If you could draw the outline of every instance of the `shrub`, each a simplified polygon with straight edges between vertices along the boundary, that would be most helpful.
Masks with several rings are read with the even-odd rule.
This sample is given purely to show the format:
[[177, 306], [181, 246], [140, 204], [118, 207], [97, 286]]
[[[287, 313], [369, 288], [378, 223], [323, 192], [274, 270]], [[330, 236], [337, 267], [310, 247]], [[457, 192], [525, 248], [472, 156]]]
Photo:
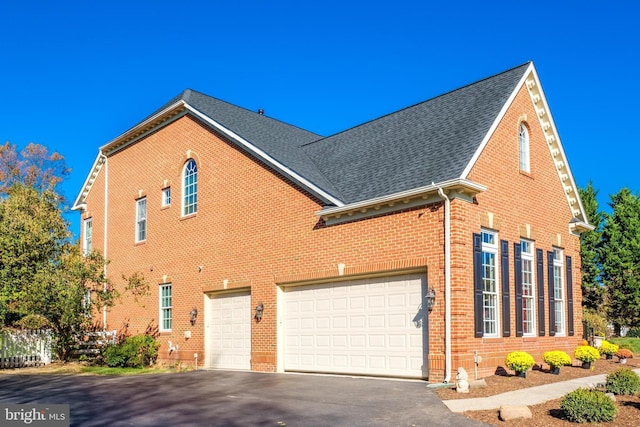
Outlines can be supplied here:
[[632, 328], [627, 332], [626, 337], [631, 338], [640, 338], [640, 328], [636, 327]]
[[630, 369], [623, 368], [617, 370], [614, 372], [607, 375], [606, 380], [606, 390], [617, 395], [636, 395], [640, 390], [640, 376]]
[[616, 356], [619, 358], [622, 358], [626, 359], [633, 358], [633, 352], [630, 350], [626, 348], [620, 348], [615, 355]]
[[575, 349], [574, 353], [574, 357], [579, 360], [583, 362], [592, 362], [597, 360], [601, 357], [599, 352], [596, 348], [589, 346], [580, 346]]
[[524, 372], [530, 369], [535, 363], [535, 361], [531, 355], [526, 352], [520, 351], [516, 351], [508, 354], [505, 360], [505, 364], [508, 368], [517, 372]]
[[599, 352], [604, 355], [607, 355], [612, 356], [619, 350], [619, 346], [608, 341], [604, 340], [603, 340], [599, 349]]
[[603, 392], [598, 390], [581, 388], [568, 393], [562, 398], [560, 406], [569, 421], [578, 423], [587, 422], [596, 423], [613, 421], [617, 414], [618, 409], [615, 403]]
[[105, 363], [111, 367], [131, 367], [140, 368], [152, 364], [155, 360], [158, 353], [159, 343], [153, 337], [146, 335], [135, 335], [127, 338], [121, 343], [110, 345], [106, 348], [103, 355]]
[[553, 369], [572, 364], [572, 360], [568, 354], [563, 351], [556, 350], [554, 351], [548, 351], [543, 354], [543, 361], [549, 365]]

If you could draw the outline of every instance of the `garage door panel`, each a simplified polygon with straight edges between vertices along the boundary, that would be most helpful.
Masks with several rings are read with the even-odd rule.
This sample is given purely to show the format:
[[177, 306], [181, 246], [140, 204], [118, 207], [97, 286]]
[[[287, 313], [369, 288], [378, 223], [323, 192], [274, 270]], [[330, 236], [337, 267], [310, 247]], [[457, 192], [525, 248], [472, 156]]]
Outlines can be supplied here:
[[209, 366], [213, 368], [232, 369], [250, 369], [251, 344], [251, 298], [249, 292], [240, 294], [231, 294], [219, 295], [211, 297], [210, 312], [209, 353]]
[[[285, 288], [285, 363], [285, 370], [293, 370], [416, 377], [423, 377], [423, 366], [426, 354], [422, 328], [413, 321], [419, 311], [426, 288], [426, 278], [420, 274], [352, 281], [333, 284], [312, 285], [298, 288]], [[316, 309], [311, 311], [304, 311], [299, 308], [311, 305]]]

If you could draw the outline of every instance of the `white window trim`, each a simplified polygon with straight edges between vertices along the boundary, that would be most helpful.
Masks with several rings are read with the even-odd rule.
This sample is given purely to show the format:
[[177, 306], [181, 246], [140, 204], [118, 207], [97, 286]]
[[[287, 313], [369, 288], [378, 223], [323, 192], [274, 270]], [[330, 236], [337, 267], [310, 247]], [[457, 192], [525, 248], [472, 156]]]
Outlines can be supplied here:
[[166, 187], [162, 189], [162, 197], [161, 206], [163, 207], [167, 207], [171, 206], [171, 187]]
[[83, 221], [83, 256], [87, 256], [92, 249], [92, 218], [88, 218]]
[[[556, 328], [556, 336], [566, 336], [566, 294], [564, 276], [565, 272], [563, 256], [563, 250], [558, 248], [553, 248], [554, 258], [553, 264], [554, 288], [554, 311], [555, 323], [554, 327], [559, 324], [561, 328]], [[560, 290], [562, 297], [559, 301], [556, 297], [556, 290]], [[561, 316], [558, 316], [558, 312], [560, 312]], [[561, 310], [557, 310], [559, 306]]]
[[527, 173], [530, 173], [530, 142], [529, 133], [527, 127], [521, 122], [519, 132], [519, 162], [520, 170]]
[[[147, 208], [146, 197], [144, 197], [136, 200], [136, 213], [135, 236], [135, 243], [146, 241], [147, 237], [148, 230], [147, 223]], [[144, 224], [144, 238], [140, 238], [140, 227], [143, 222]], [[141, 215], [141, 207], [144, 203], [144, 216]]]
[[[537, 331], [536, 328], [536, 282], [535, 275], [536, 271], [534, 259], [535, 248], [534, 247], [534, 242], [526, 239], [521, 239], [521, 248], [524, 241], [529, 245], [530, 250], [529, 252], [521, 251], [522, 269], [522, 282], [523, 290], [522, 294], [523, 302], [523, 336], [528, 337], [536, 336]], [[531, 324], [532, 325], [531, 332], [525, 332], [524, 323], [525, 303], [524, 285], [525, 287], [525, 260], [530, 262], [531, 273], [530, 271], [531, 281], [530, 285], [531, 289], [531, 295], [525, 298], [531, 301]]]
[[[500, 337], [500, 292], [499, 285], [500, 281], [499, 274], [500, 269], [499, 267], [498, 234], [494, 231], [486, 230], [481, 230], [483, 267], [482, 268], [483, 292], [483, 337], [490, 338], [495, 338]], [[493, 254], [494, 260], [494, 284], [495, 292], [490, 293], [485, 291], [484, 282], [485, 278], [484, 273], [484, 254], [487, 253]], [[494, 314], [495, 318], [490, 321], [494, 324], [495, 333], [487, 333], [485, 325], [487, 322], [485, 318], [485, 295], [493, 295], [495, 299], [495, 303]], [[488, 234], [493, 236], [493, 244], [484, 242], [484, 234]]]
[[[159, 332], [172, 332], [173, 316], [173, 298], [172, 283], [165, 283], [160, 285], [158, 289], [159, 295]], [[171, 290], [171, 305], [167, 307], [163, 306], [163, 289], [170, 288]], [[165, 328], [164, 325], [165, 323], [164, 310], [170, 309], [171, 317], [170, 319], [171, 323], [171, 328]]]
[[[198, 191], [197, 187], [198, 183], [198, 175], [199, 171], [197, 162], [191, 158], [185, 162], [183, 169], [182, 178], [182, 189], [181, 216], [184, 217], [196, 214], [198, 209], [198, 201], [197, 199]], [[186, 192], [187, 188], [186, 183], [186, 179], [187, 167], [192, 161], [195, 165], [196, 169], [195, 174], [196, 178], [195, 183], [195, 193], [194, 191], [195, 199], [195, 203], [188, 205], [186, 203], [188, 196]], [[196, 206], [193, 212], [185, 212], [188, 206], [192, 205]]]

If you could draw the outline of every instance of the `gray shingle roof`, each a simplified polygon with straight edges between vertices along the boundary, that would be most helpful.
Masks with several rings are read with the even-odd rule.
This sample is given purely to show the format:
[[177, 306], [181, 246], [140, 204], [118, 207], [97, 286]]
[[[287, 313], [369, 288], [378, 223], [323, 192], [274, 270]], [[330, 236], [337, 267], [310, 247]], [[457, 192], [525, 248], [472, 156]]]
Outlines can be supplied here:
[[460, 178], [507, 101], [531, 63], [528, 63], [453, 91], [325, 138], [313, 133], [189, 89], [167, 103], [160, 111], [181, 100], [258, 148], [280, 163], [345, 204], [355, 203], [454, 179]]
[[193, 90], [188, 89], [157, 111], [163, 110], [181, 99], [192, 107], [239, 136], [261, 150], [280, 163], [334, 196], [340, 198], [337, 189], [318, 170], [316, 166], [299, 147], [304, 144], [322, 138], [321, 136], [258, 113], [209, 96]]
[[302, 148], [338, 190], [347, 204], [392, 194], [460, 177], [528, 67], [528, 63], [502, 73], [361, 125], [332, 136], [306, 144]]

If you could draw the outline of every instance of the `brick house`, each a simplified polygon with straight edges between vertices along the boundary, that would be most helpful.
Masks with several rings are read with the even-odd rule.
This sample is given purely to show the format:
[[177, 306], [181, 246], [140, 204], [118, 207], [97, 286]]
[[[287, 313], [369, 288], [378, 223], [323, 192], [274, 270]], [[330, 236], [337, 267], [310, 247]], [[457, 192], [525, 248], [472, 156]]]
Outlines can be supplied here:
[[526, 64], [326, 138], [188, 89], [131, 129], [101, 147], [94, 164], [73, 206], [82, 216], [82, 243], [85, 250], [100, 250], [110, 261], [106, 274], [120, 287], [122, 275], [140, 272], [151, 285], [151, 294], [141, 300], [126, 299], [97, 317], [107, 328], [118, 329], [126, 322], [132, 332], [141, 332], [149, 325], [160, 326], [160, 362], [194, 364], [211, 368], [340, 373], [425, 378], [432, 382], [451, 381], [460, 365], [482, 377], [493, 373], [510, 350], [527, 350], [540, 362], [542, 352], [558, 348], [571, 353], [582, 337], [579, 247], [579, 233], [590, 228], [533, 62]]

